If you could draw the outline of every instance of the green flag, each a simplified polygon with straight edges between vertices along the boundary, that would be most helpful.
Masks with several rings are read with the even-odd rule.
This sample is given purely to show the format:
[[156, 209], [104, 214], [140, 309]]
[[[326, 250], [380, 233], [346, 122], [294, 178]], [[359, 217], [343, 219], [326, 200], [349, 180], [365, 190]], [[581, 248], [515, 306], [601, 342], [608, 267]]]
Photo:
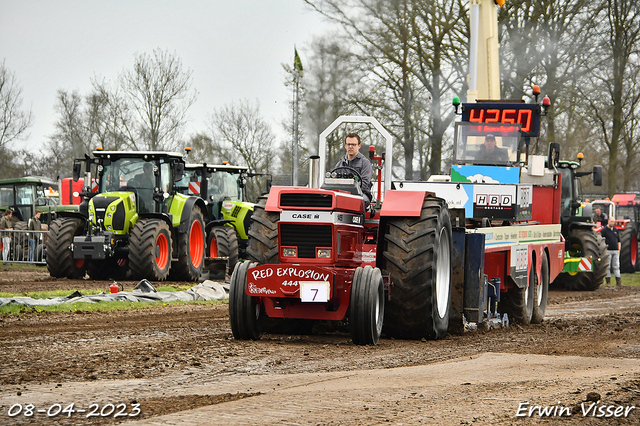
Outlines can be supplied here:
[[298, 71], [303, 71], [303, 68], [301, 60], [296, 48], [294, 46], [294, 69]]

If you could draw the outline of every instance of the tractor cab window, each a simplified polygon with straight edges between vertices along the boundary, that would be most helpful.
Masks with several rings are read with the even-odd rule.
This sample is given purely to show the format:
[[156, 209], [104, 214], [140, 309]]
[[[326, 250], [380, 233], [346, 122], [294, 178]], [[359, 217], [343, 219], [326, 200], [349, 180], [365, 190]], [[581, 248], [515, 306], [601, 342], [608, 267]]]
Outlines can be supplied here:
[[153, 191], [155, 184], [154, 167], [154, 163], [146, 161], [141, 158], [120, 158], [109, 162], [104, 166], [100, 182], [102, 187], [100, 192], [107, 192], [132, 190], [136, 191], [138, 199], [138, 212], [149, 212], [153, 211]]
[[4, 187], [0, 187], [0, 206], [6, 207], [13, 206], [15, 203], [13, 186], [2, 186]]
[[214, 171], [208, 179], [208, 199], [215, 202], [226, 199], [235, 201], [242, 200], [242, 189], [240, 186], [238, 181], [239, 175], [223, 171]]
[[25, 205], [32, 205], [35, 201], [36, 195], [35, 186], [30, 185], [26, 186], [16, 186], [16, 192], [18, 204]]
[[493, 125], [462, 122], [457, 122], [456, 127], [454, 149], [454, 164], [513, 166], [519, 165], [521, 132], [519, 125]]
[[169, 193], [171, 189], [172, 179], [171, 180], [172, 175], [171, 164], [167, 163], [162, 163], [160, 169], [161, 174], [160, 179], [161, 180], [160, 187], [161, 192], [165, 193]]

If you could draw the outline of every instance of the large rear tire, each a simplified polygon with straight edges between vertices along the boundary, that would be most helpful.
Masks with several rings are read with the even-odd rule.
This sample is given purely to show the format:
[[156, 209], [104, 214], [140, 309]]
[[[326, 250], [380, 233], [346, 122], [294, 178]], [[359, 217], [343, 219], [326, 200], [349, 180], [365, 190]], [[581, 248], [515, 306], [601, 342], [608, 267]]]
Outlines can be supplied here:
[[84, 225], [82, 220], [77, 218], [61, 218], [53, 221], [50, 226], [48, 236], [46, 239], [46, 255], [47, 267], [51, 276], [57, 278], [67, 277], [65, 278], [75, 279], [84, 277], [86, 268], [85, 261], [81, 259], [74, 259], [71, 249], [74, 236], [83, 235]]
[[161, 220], [151, 219], [140, 219], [135, 225], [130, 235], [129, 254], [129, 261], [132, 278], [137, 279], [146, 279], [154, 281], [165, 281], [169, 273], [171, 262], [171, 250], [172, 246], [170, 229], [167, 223]]
[[384, 267], [390, 274], [393, 285], [390, 291], [391, 299], [386, 303], [384, 331], [389, 335], [400, 338], [419, 339], [423, 337], [431, 339], [438, 339], [445, 336], [448, 328], [452, 281], [452, 242], [451, 219], [446, 203], [443, 199], [429, 196], [424, 200], [420, 217], [393, 217], [387, 222], [384, 238]]
[[204, 224], [203, 215], [199, 207], [194, 206], [191, 211], [187, 231], [183, 233], [179, 233], [177, 237], [177, 261], [175, 261], [171, 273], [177, 280], [186, 281], [197, 281], [200, 277], [204, 265], [205, 245]]
[[554, 281], [552, 285], [571, 291], [595, 291], [602, 283], [609, 267], [609, 255], [606, 244], [600, 234], [596, 233], [591, 229], [586, 229], [576, 228], [571, 231], [566, 246], [569, 251], [581, 257], [589, 257], [592, 261], [592, 272], [578, 272], [573, 274], [567, 273], [560, 273]]
[[536, 284], [534, 294], [535, 295], [533, 313], [531, 323], [536, 324], [542, 323], [545, 314], [548, 298], [548, 291], [550, 276], [550, 272], [547, 253], [543, 251], [541, 259], [541, 268], [540, 279], [536, 280]]
[[623, 273], [633, 273], [637, 270], [638, 240], [637, 229], [630, 227], [623, 230], [619, 233], [621, 245], [620, 256], [620, 271]]
[[258, 199], [258, 204], [255, 205], [253, 214], [251, 217], [251, 224], [249, 232], [249, 241], [247, 251], [249, 260], [263, 264], [275, 264], [279, 263], [278, 254], [278, 230], [279, 214], [265, 211], [265, 207], [267, 199], [266, 195]]
[[234, 228], [226, 226], [216, 226], [211, 229], [207, 238], [207, 245], [208, 255], [211, 257], [228, 257], [228, 273], [231, 275], [238, 261], [239, 255], [237, 234]]
[[229, 295], [229, 315], [232, 332], [235, 339], [242, 340], [258, 340], [260, 335], [262, 308], [257, 298], [248, 296], [246, 290], [246, 277], [248, 269], [258, 264], [246, 261], [237, 265], [232, 275], [231, 279]]
[[529, 274], [528, 286], [521, 288], [516, 286], [501, 296], [501, 302], [502, 312], [507, 314], [510, 320], [515, 323], [529, 325], [532, 321], [536, 296], [536, 289], [538, 282], [537, 276], [535, 270], [535, 263], [531, 262]]
[[382, 331], [384, 316], [384, 288], [381, 271], [368, 265], [363, 268], [361, 267], [356, 269], [353, 280], [351, 289], [349, 323], [353, 342], [358, 345], [377, 345]]

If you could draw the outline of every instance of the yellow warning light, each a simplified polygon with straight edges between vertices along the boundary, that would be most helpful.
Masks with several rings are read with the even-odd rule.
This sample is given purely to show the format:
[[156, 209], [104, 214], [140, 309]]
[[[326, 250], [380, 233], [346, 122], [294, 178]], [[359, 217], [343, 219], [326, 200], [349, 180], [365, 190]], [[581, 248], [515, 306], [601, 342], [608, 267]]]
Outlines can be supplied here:
[[224, 165], [228, 165], [228, 161], [224, 160], [226, 161], [222, 161], [223, 166]]
[[584, 157], [583, 153], [581, 152], [580, 151], [577, 155], [577, 158], [580, 160], [582, 160]]
[[501, 7], [504, 6], [505, 2], [505, 0], [494, 0], [494, 1], [497, 5]]
[[185, 146], [185, 151], [188, 152], [192, 151], [191, 150], [191, 147], [187, 146], [186, 148]]
[[104, 149], [100, 146], [99, 146], [95, 149], [98, 151], [102, 151]]

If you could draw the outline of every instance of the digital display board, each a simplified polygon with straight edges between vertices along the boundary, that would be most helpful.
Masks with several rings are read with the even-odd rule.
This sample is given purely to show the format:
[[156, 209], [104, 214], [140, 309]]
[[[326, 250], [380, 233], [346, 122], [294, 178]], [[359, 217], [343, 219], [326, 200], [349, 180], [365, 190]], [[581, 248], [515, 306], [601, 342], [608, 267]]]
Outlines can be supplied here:
[[462, 106], [462, 121], [471, 123], [520, 124], [523, 136], [536, 137], [539, 135], [540, 126], [541, 106], [537, 104], [513, 103], [464, 103]]

